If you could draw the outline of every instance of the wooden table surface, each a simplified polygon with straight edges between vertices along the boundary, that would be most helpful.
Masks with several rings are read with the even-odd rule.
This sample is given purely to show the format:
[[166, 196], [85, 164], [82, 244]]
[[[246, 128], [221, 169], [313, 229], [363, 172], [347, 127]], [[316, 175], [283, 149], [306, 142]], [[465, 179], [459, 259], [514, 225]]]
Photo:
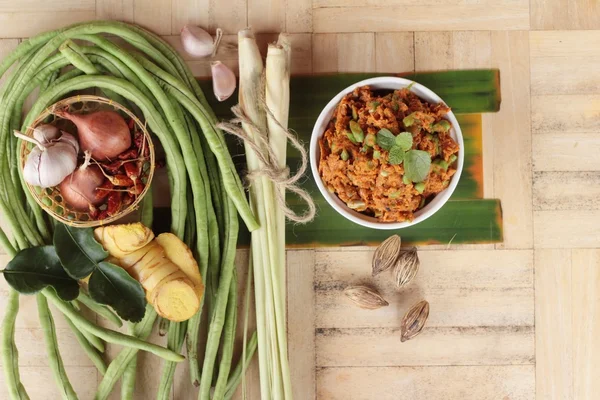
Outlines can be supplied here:
[[[363, 311], [350, 306], [341, 294], [342, 286], [369, 278], [372, 248], [323, 249], [288, 252], [289, 336], [295, 399], [523, 400], [528, 399], [592, 400], [600, 397], [600, 249], [600, 112], [600, 30], [600, 4], [590, 0], [56, 0], [0, 0], [0, 57], [8, 53], [23, 38], [72, 23], [97, 19], [119, 19], [147, 26], [177, 46], [179, 29], [187, 22], [225, 30], [227, 42], [235, 43], [235, 32], [249, 25], [264, 33], [286, 31], [293, 34], [293, 72], [377, 71], [381, 72], [495, 67], [501, 69], [502, 111], [484, 116], [485, 197], [502, 199], [505, 241], [499, 245], [432, 247], [420, 249], [422, 268], [417, 278], [404, 292], [396, 293], [386, 276], [375, 281], [391, 305], [378, 311]], [[33, 399], [59, 399], [47, 362], [33, 298], [22, 298], [17, 333], [22, 377]], [[99, 375], [80, 350], [64, 321], [57, 314], [58, 338], [71, 379], [82, 399], [92, 399]], [[400, 318], [409, 306], [421, 298], [431, 301], [431, 314], [426, 330], [415, 340], [400, 344]], [[143, 353], [143, 369], [138, 380], [138, 399], [155, 398], [161, 362]], [[196, 399], [183, 364], [177, 375], [173, 399]], [[223, 46], [217, 57], [235, 67], [237, 55], [230, 46]], [[255, 367], [248, 380], [249, 399], [258, 399]], [[208, 61], [189, 61], [197, 75], [207, 75]], [[7, 286], [0, 278], [0, 314], [6, 301]], [[241, 281], [247, 254], [240, 252]], [[0, 399], [8, 396], [0, 375]], [[263, 43], [275, 37], [267, 34], [261, 36]]]

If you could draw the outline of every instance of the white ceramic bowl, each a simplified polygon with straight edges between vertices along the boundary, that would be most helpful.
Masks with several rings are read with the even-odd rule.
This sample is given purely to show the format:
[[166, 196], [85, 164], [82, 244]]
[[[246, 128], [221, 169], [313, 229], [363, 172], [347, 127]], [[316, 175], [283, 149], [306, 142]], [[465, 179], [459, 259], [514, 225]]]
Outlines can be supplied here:
[[377, 77], [358, 82], [346, 88], [337, 95], [328, 103], [319, 116], [312, 131], [310, 146], [310, 160], [313, 176], [321, 193], [330, 205], [343, 216], [353, 222], [363, 226], [375, 229], [386, 230], [400, 229], [414, 225], [428, 218], [439, 210], [449, 200], [457, 185], [463, 168], [464, 158], [464, 142], [460, 127], [453, 113], [449, 112], [445, 117], [452, 125], [450, 134], [460, 147], [457, 160], [457, 170], [446, 189], [434, 197], [430, 203], [420, 210], [414, 213], [415, 219], [410, 222], [383, 222], [375, 218], [362, 214], [351, 209], [334, 194], [330, 193], [323, 183], [318, 171], [318, 165], [320, 158], [319, 140], [323, 135], [336, 107], [345, 95], [352, 92], [355, 88], [367, 85], [376, 90], [380, 89], [397, 90], [413, 84], [411, 91], [424, 100], [430, 103], [436, 104], [444, 102], [438, 95], [424, 86], [407, 79], [396, 77]]

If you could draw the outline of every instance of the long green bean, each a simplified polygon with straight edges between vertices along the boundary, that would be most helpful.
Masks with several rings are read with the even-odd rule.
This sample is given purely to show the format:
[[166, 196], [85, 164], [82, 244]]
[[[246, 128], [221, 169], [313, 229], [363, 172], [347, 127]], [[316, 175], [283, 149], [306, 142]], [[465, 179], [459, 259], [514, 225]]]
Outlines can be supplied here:
[[[99, 385], [95, 396], [95, 400], [103, 400], [107, 399], [115, 384], [119, 380], [130, 363], [136, 356], [138, 352], [138, 349], [132, 348], [126, 348], [120, 352], [118, 356], [111, 362], [104, 376]], [[147, 305], [145, 315], [142, 321], [135, 326], [134, 331], [134, 336], [142, 340], [147, 339], [151, 332], [155, 321], [156, 321], [157, 315], [154, 309], [151, 305]]]
[[230, 288], [231, 283], [233, 279], [235, 267], [235, 260], [238, 231], [238, 226], [237, 213], [233, 202], [227, 199], [226, 217], [228, 224], [224, 246], [224, 251], [222, 261], [221, 276], [219, 282], [216, 307], [210, 322], [209, 330], [206, 349], [204, 360], [200, 385], [199, 400], [208, 400], [210, 396], [210, 389], [212, 382], [213, 374], [213, 370], [218, 350], [218, 344], [222, 333], [225, 320], [225, 315]]
[[42, 292], [66, 317], [71, 319], [76, 326], [89, 332], [110, 343], [118, 344], [131, 347], [150, 352], [169, 361], [180, 362], [186, 358], [181, 355], [163, 347], [148, 343], [135, 337], [130, 336], [114, 331], [97, 326], [81, 316], [77, 313], [57, 296], [55, 292], [51, 289], [44, 289]]
[[69, 318], [65, 318], [67, 323], [73, 332], [78, 342], [88, 357], [93, 363], [99, 372], [103, 375], [106, 373], [107, 368], [106, 364], [100, 355], [97, 350], [90, 342], [83, 333], [83, 332], [78, 329]]
[[238, 386], [242, 379], [243, 375], [247, 369], [256, 351], [258, 343], [256, 330], [248, 342], [246, 349], [246, 356], [239, 359], [238, 363], [232, 372], [228, 380], [226, 390], [225, 399], [230, 400], [233, 396]]
[[36, 295], [37, 301], [39, 318], [46, 344], [49, 360], [49, 364], [54, 376], [55, 380], [59, 387], [62, 398], [68, 400], [77, 400], [78, 398], [70, 382], [65, 370], [58, 346], [54, 322], [46, 298], [43, 294], [39, 293]]
[[213, 396], [214, 400], [224, 399], [228, 379], [231, 368], [233, 354], [237, 317], [237, 275], [234, 268], [234, 275], [231, 282], [227, 307], [225, 323], [223, 332], [221, 361], [219, 367], [218, 376]]
[[15, 324], [19, 308], [19, 294], [15, 291], [10, 289], [4, 317], [2, 325], [1, 339], [1, 351], [6, 382], [9, 394], [12, 399], [30, 400], [21, 382], [18, 365], [18, 351], [14, 342]]
[[89, 309], [95, 313], [101, 316], [114, 324], [120, 328], [123, 324], [122, 320], [111, 310], [106, 306], [97, 303], [92, 299], [84, 292], [81, 290], [79, 295], [78, 300], [82, 303]]

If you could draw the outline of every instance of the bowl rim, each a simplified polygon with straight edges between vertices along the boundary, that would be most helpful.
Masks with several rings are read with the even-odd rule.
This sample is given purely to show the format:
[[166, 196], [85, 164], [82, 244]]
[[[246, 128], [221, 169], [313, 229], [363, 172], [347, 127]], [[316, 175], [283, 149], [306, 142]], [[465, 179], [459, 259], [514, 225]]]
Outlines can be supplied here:
[[363, 80], [353, 84], [344, 89], [331, 99], [321, 112], [315, 123], [312, 131], [309, 149], [312, 174], [321, 194], [329, 204], [340, 214], [347, 219], [359, 225], [370, 228], [382, 230], [394, 230], [413, 226], [425, 220], [437, 212], [450, 198], [458, 185], [464, 164], [464, 142], [462, 132], [456, 117], [451, 110], [445, 117], [451, 124], [451, 134], [460, 147], [457, 160], [457, 170], [446, 189], [434, 197], [432, 201], [423, 208], [415, 213], [414, 221], [394, 222], [382, 222], [373, 217], [362, 214], [351, 209], [334, 194], [330, 193], [326, 188], [318, 172], [318, 165], [320, 153], [318, 142], [323, 135], [335, 108], [346, 94], [350, 93], [359, 86], [373, 86], [377, 89], [388, 89], [395, 90], [412, 85], [410, 90], [422, 99], [431, 103], [445, 103], [441, 97], [431, 90], [421, 84], [405, 78], [390, 76], [382, 76]]

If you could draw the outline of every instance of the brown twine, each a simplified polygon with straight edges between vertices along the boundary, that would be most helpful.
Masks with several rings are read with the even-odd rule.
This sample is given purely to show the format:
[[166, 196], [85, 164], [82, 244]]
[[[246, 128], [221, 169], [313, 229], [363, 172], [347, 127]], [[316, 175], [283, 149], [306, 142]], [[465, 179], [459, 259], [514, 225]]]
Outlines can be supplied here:
[[[313, 200], [306, 190], [299, 187], [297, 183], [307, 170], [308, 162], [307, 152], [302, 144], [290, 130], [282, 126], [267, 106], [265, 99], [261, 98], [259, 103], [276, 124], [284, 133], [287, 139], [301, 155], [301, 166], [294, 175], [290, 176], [290, 170], [288, 166], [280, 168], [276, 162], [277, 158], [268, 141], [268, 132], [257, 127], [244, 112], [239, 103], [231, 109], [236, 118], [229, 121], [219, 123], [217, 127], [243, 140], [254, 152], [262, 165], [260, 169], [246, 173], [246, 178], [250, 183], [263, 176], [273, 182], [277, 190], [275, 190], [278, 203], [287, 219], [299, 223], [306, 223], [312, 221], [316, 213], [316, 207]], [[301, 215], [297, 214], [287, 206], [285, 195], [286, 191], [294, 193], [306, 203], [307, 210]], [[242, 123], [251, 127], [257, 134], [252, 137], [241, 127]]]

